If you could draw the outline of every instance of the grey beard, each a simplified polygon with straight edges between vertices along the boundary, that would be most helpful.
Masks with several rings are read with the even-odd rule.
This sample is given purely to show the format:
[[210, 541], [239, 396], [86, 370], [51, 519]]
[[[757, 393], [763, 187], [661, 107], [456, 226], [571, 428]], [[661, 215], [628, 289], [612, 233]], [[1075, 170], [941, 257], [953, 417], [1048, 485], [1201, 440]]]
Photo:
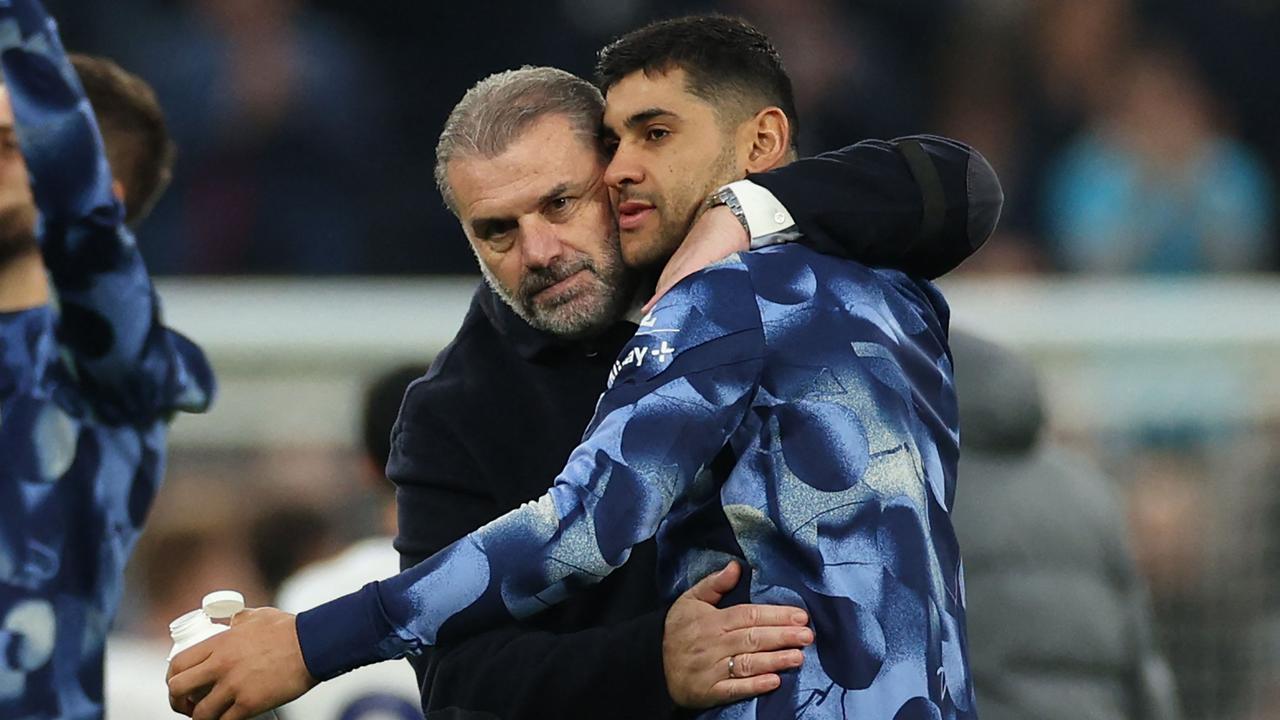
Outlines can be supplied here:
[[[526, 275], [518, 296], [501, 284], [482, 261], [478, 264], [489, 287], [522, 319], [535, 329], [568, 339], [587, 337], [597, 333], [623, 317], [633, 299], [636, 286], [634, 275], [623, 265], [619, 250], [606, 260], [605, 267], [597, 267], [589, 260], [584, 264], [574, 264], [541, 277]], [[543, 309], [535, 307], [531, 300], [533, 295], [584, 268], [592, 271], [599, 289], [591, 304], [586, 307], [563, 308], [559, 306]], [[619, 248], [616, 234], [610, 241], [614, 249]], [[569, 303], [581, 302], [576, 298]]]

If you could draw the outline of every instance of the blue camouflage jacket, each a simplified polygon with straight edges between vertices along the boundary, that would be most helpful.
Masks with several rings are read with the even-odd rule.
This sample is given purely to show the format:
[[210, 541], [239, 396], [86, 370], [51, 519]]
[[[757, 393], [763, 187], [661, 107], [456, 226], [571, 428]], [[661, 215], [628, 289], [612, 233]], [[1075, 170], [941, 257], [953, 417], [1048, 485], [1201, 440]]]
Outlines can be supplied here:
[[967, 658], [961, 564], [951, 520], [959, 442], [944, 300], [931, 284], [787, 245], [739, 255], [686, 279], [659, 302], [620, 357], [588, 431], [548, 494], [500, 518], [405, 572], [298, 616], [297, 629], [307, 667], [320, 680], [365, 663], [392, 658], [542, 610], [625, 563], [631, 546], [657, 535], [660, 584], [669, 600], [732, 557], [743, 559], [751, 571], [747, 590], [731, 600], [797, 605], [809, 611], [816, 636], [801, 670], [784, 673], [783, 687], [760, 698], [706, 711], [705, 718], [794, 718], [975, 719]]
[[106, 636], [120, 599], [124, 567], [162, 477], [166, 423], [176, 411], [198, 412], [207, 409], [215, 387], [205, 356], [192, 342], [163, 326], [156, 297], [133, 238], [123, 221], [124, 209], [111, 192], [111, 175], [93, 114], [58, 39], [55, 26], [35, 1], [0, 1], [0, 61], [15, 115], [17, 133], [41, 216], [41, 249], [59, 304], [0, 314], [0, 718], [78, 719], [102, 717], [103, 654]]

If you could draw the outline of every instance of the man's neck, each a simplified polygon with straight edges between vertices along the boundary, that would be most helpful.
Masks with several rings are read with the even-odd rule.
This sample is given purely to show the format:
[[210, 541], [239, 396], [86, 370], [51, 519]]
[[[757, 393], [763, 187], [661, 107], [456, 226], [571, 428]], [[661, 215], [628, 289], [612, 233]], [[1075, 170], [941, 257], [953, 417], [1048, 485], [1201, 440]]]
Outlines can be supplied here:
[[632, 299], [624, 315], [621, 319], [633, 323], [638, 324], [645, 314], [643, 308], [654, 293], [657, 280], [656, 276], [647, 272], [642, 274]]
[[50, 295], [46, 274], [41, 255], [37, 249], [13, 258], [0, 266], [0, 312], [14, 312], [38, 307], [49, 303]]

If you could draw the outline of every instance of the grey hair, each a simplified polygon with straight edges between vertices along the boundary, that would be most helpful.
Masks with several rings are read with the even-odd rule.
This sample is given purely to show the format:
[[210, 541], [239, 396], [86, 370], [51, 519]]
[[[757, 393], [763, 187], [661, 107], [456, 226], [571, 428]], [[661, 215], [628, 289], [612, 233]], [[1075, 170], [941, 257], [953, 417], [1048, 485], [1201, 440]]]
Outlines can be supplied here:
[[458, 214], [455, 198], [447, 177], [447, 167], [454, 159], [467, 156], [490, 158], [500, 155], [525, 130], [536, 121], [549, 114], [562, 114], [570, 120], [576, 132], [594, 142], [598, 135], [604, 109], [604, 97], [594, 85], [566, 71], [551, 67], [526, 66], [488, 76], [469, 89], [448, 116], [436, 148], [435, 180], [446, 205], [454, 214]]

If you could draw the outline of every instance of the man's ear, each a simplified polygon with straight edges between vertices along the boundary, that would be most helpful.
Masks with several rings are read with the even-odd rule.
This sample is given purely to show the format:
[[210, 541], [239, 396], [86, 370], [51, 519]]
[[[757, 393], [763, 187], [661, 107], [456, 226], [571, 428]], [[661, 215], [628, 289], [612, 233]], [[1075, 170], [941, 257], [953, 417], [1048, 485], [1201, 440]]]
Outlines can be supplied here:
[[748, 146], [745, 168], [747, 174], [766, 171], [785, 164], [791, 160], [791, 129], [789, 119], [781, 109], [772, 105], [760, 111], [742, 126]]

